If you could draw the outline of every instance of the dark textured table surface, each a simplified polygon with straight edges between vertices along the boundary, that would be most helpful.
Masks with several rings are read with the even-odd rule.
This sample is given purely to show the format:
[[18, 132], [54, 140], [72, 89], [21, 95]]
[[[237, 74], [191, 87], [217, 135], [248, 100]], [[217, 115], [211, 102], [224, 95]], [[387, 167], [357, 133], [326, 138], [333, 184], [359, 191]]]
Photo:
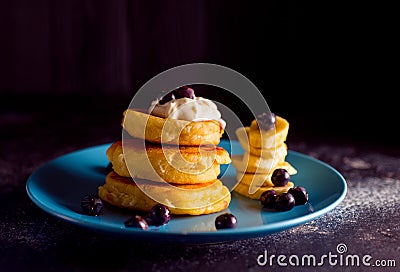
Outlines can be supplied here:
[[[326, 138], [296, 132], [296, 118], [288, 118], [292, 125], [287, 141], [289, 149], [308, 154], [333, 166], [345, 177], [348, 187], [346, 198], [332, 211], [306, 224], [263, 237], [209, 245], [183, 245], [147, 243], [126, 240], [86, 230], [48, 214], [32, 203], [25, 190], [25, 184], [30, 174], [39, 166], [57, 157], [82, 148], [111, 142], [121, 136], [120, 122], [121, 113], [127, 101], [100, 101], [92, 103], [88, 111], [86, 100], [51, 101], [31, 105], [28, 98], [22, 104], [16, 99], [2, 100], [0, 131], [2, 139], [0, 153], [0, 271], [196, 271], [271, 271], [276, 270], [317, 271], [370, 271], [378, 267], [328, 265], [327, 261], [323, 267], [281, 267], [275, 263], [272, 267], [262, 267], [257, 264], [257, 257], [266, 250], [271, 254], [297, 255], [312, 254], [319, 256], [330, 253], [335, 254], [337, 245], [343, 243], [347, 246], [348, 254], [372, 255], [371, 263], [378, 260], [390, 267], [380, 268], [381, 271], [399, 271], [400, 263], [400, 199], [400, 150], [399, 146], [373, 145], [351, 141], [335, 141], [334, 137]], [[108, 107], [113, 102], [114, 108]]]

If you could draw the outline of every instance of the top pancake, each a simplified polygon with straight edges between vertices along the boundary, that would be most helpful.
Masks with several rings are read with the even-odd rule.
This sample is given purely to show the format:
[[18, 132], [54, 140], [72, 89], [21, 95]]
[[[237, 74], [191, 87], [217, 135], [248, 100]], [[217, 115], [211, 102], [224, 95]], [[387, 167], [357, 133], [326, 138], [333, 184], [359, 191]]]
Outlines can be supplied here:
[[224, 131], [219, 122], [215, 120], [205, 121], [194, 121], [178, 120], [170, 118], [163, 118], [148, 114], [148, 113], [143, 110], [137, 109], [126, 109], [123, 114], [122, 127], [133, 137], [143, 139], [153, 143], [157, 143], [181, 145], [196, 146], [208, 144], [215, 145], [219, 144], [220, 140]]

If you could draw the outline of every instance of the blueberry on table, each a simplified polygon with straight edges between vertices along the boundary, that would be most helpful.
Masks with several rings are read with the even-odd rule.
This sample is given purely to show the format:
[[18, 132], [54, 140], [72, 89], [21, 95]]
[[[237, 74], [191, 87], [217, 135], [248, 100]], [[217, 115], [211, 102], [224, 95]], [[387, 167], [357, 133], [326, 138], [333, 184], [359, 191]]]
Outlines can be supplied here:
[[131, 228], [139, 228], [143, 230], [148, 230], [148, 224], [146, 220], [142, 217], [140, 215], [136, 215], [130, 218], [126, 221], [124, 223], [125, 226]]
[[233, 214], [229, 213], [224, 213], [216, 217], [215, 221], [215, 225], [216, 229], [220, 229], [235, 228], [237, 225], [237, 219]]
[[284, 193], [282, 194], [277, 196], [275, 208], [280, 211], [287, 211], [292, 209], [295, 205], [295, 199], [292, 194], [288, 193]]
[[186, 86], [182, 86], [174, 91], [175, 97], [176, 99], [183, 98], [187, 98], [194, 99], [195, 97], [194, 91], [193, 89]]
[[167, 206], [160, 203], [157, 203], [159, 204], [155, 204], [151, 209], [150, 214], [150, 219], [152, 224], [156, 226], [158, 226], [166, 224], [170, 221], [171, 217], [171, 213], [168, 207]]
[[273, 129], [275, 125], [276, 121], [276, 116], [274, 113], [270, 112], [264, 112], [264, 113], [257, 115], [256, 118], [258, 126], [261, 130], [263, 130], [267, 131]]
[[270, 190], [263, 192], [260, 197], [260, 201], [263, 206], [263, 207], [268, 208], [275, 208], [277, 195], [275, 190]]
[[282, 168], [278, 168], [274, 170], [271, 177], [271, 180], [274, 185], [278, 187], [287, 185], [287, 184], [290, 180], [290, 175], [286, 169]]
[[83, 212], [88, 215], [92, 215], [96, 216], [101, 214], [103, 206], [102, 200], [97, 196], [93, 194], [91, 194], [83, 197], [81, 201], [81, 207]]
[[295, 188], [290, 188], [288, 192], [289, 193], [290, 193], [294, 196], [295, 200], [295, 205], [303, 205], [307, 203], [308, 201], [308, 193], [306, 189], [304, 187], [300, 186], [296, 186]]

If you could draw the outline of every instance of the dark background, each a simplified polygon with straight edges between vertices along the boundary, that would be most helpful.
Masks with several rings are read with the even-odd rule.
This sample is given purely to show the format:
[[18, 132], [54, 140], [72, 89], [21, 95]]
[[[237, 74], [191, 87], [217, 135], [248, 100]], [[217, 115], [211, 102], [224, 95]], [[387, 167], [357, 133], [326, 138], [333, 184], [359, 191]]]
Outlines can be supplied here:
[[312, 137], [320, 140], [351, 141], [368, 145], [392, 145], [398, 142], [393, 122], [396, 102], [393, 82], [394, 72], [388, 68], [395, 58], [391, 53], [394, 37], [389, 30], [395, 17], [390, 15], [390, 7], [384, 7], [371, 3], [360, 5], [336, 2], [316, 1], [190, 1], [47, 1], [18, 1], [1, 1], [0, 16], [0, 121], [3, 135], [15, 134], [19, 127], [12, 126], [13, 118], [21, 117], [29, 119], [35, 111], [39, 117], [46, 115], [67, 118], [77, 112], [110, 111], [110, 119], [96, 122], [116, 122], [136, 91], [148, 80], [159, 73], [178, 65], [199, 62], [214, 63], [232, 68], [250, 79], [264, 95], [271, 109], [291, 121], [292, 129], [291, 137]]
[[[344, 1], [183, 1], [27, 0], [0, 0], [0, 271], [223, 271], [283, 271], [283, 267], [258, 267], [254, 259], [266, 249], [277, 254], [316, 254], [335, 252], [336, 245], [345, 242], [351, 253], [367, 253], [382, 259], [396, 259], [399, 255], [399, 209], [397, 193], [400, 180], [400, 149], [398, 127], [398, 45], [397, 9], [385, 3]], [[289, 149], [309, 155], [331, 165], [345, 176], [348, 186], [346, 198], [331, 212], [297, 228], [258, 238], [213, 245], [163, 245], [98, 234], [81, 228], [47, 213], [34, 204], [26, 192], [26, 181], [35, 170], [55, 158], [86, 147], [108, 143], [121, 138], [121, 117], [136, 91], [146, 82], [159, 73], [179, 65], [197, 62], [214, 63], [232, 68], [250, 79], [264, 95], [271, 110], [286, 118], [290, 124], [287, 142]], [[246, 122], [251, 120], [237, 101], [205, 86], [196, 90], [227, 105]], [[328, 266], [321, 269], [339, 271], [354, 269]], [[286, 271], [299, 271], [289, 267]], [[316, 271], [314, 267], [303, 270]]]

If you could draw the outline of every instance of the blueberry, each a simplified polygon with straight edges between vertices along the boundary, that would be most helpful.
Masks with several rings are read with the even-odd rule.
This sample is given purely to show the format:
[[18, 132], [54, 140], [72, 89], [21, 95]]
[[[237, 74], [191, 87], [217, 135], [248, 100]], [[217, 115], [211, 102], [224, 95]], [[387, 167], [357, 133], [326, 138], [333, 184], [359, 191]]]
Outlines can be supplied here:
[[139, 228], [143, 230], [148, 230], [148, 224], [146, 220], [142, 217], [139, 215], [135, 215], [124, 222], [124, 224], [126, 227]]
[[173, 92], [168, 92], [170, 93], [165, 94], [158, 103], [160, 104], [158, 105], [161, 105], [165, 104], [174, 99], [175, 99], [175, 96]]
[[275, 208], [280, 211], [287, 211], [292, 209], [295, 205], [295, 199], [292, 194], [288, 193], [284, 193], [282, 194], [277, 196], [276, 202], [276, 206]]
[[166, 224], [170, 221], [171, 217], [171, 213], [169, 208], [166, 206], [160, 203], [157, 203], [159, 204], [155, 204], [151, 209], [150, 214], [150, 219], [152, 224], [156, 226], [158, 226]]
[[275, 208], [276, 201], [277, 195], [275, 190], [269, 190], [264, 192], [263, 192], [260, 197], [260, 201], [263, 206], [263, 207], [268, 208]]
[[287, 185], [287, 184], [290, 180], [290, 175], [286, 169], [282, 168], [278, 168], [274, 170], [271, 177], [271, 180], [274, 185], [278, 187]]
[[183, 86], [179, 88], [175, 90], [174, 89], [174, 94], [176, 99], [183, 98], [187, 98], [194, 99], [195, 97], [194, 91], [193, 89], [186, 86]]
[[290, 188], [288, 192], [292, 194], [294, 196], [295, 200], [295, 205], [303, 205], [307, 203], [308, 201], [308, 193], [306, 189], [304, 187], [300, 186], [296, 186], [295, 188]]
[[93, 194], [91, 194], [83, 197], [81, 201], [81, 207], [83, 212], [88, 215], [92, 215], [96, 216], [101, 214], [103, 206], [102, 200], [97, 196]]
[[265, 112], [256, 116], [257, 123], [260, 129], [265, 130], [267, 130], [266, 131], [274, 128], [276, 121], [276, 116], [274, 113], [270, 112]]
[[233, 214], [229, 213], [224, 213], [216, 217], [215, 221], [215, 225], [216, 229], [222, 229], [231, 228], [235, 228], [237, 225], [237, 219]]

